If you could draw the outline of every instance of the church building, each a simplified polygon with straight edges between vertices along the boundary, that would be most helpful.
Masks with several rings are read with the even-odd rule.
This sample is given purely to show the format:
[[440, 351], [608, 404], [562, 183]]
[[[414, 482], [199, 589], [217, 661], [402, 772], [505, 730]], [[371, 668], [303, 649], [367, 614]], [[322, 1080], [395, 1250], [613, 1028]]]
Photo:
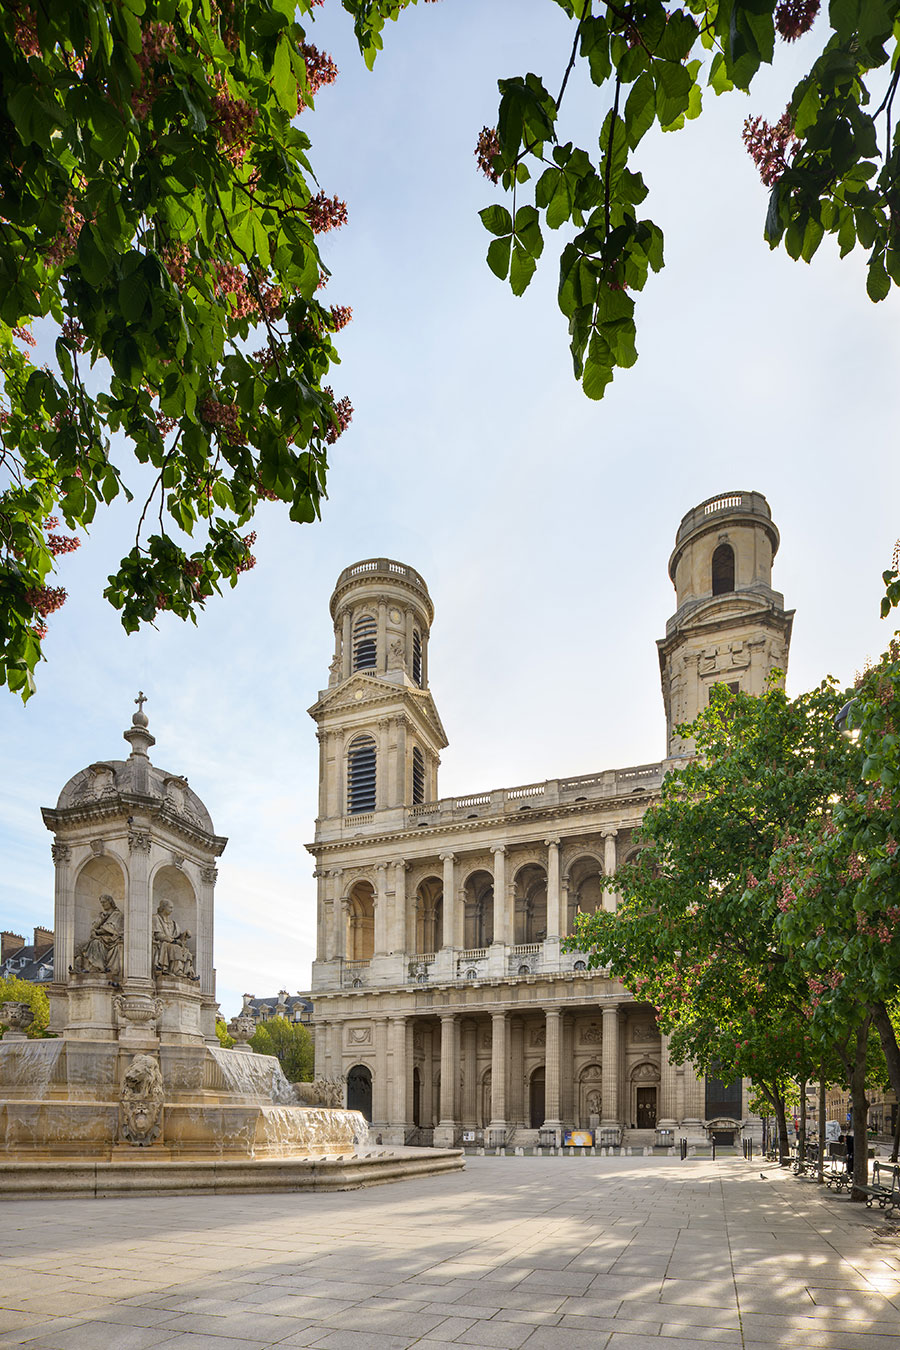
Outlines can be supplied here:
[[317, 1075], [347, 1080], [348, 1105], [362, 1110], [386, 1143], [511, 1145], [558, 1144], [565, 1129], [594, 1130], [596, 1144], [646, 1145], [677, 1136], [734, 1140], [760, 1126], [748, 1110], [747, 1083], [726, 1084], [671, 1062], [652, 1009], [601, 970], [588, 970], [586, 954], [562, 949], [576, 913], [616, 907], [615, 871], [635, 852], [635, 832], [669, 770], [690, 750], [674, 729], [704, 708], [714, 682], [759, 695], [772, 668], [786, 670], [793, 614], [770, 583], [780, 536], [761, 493], [735, 492], [709, 499], [687, 513], [679, 525], [668, 571], [676, 592], [676, 609], [657, 645], [667, 725], [666, 757], [658, 762], [445, 798], [438, 789], [440, 754], [448, 742], [430, 687], [428, 648], [434, 613], [426, 582], [411, 566], [385, 558], [365, 560], [343, 570], [330, 601], [336, 649], [328, 684], [311, 709], [320, 745], [319, 805], [314, 844], [317, 882], [317, 955], [312, 975]]

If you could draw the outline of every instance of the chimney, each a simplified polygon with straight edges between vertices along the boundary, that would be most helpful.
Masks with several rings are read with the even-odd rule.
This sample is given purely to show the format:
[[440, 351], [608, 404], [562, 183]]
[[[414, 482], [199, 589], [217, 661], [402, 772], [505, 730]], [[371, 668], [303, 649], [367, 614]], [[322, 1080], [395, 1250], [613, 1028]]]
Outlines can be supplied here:
[[44, 927], [35, 926], [34, 931], [34, 952], [36, 960], [54, 945], [54, 932]]
[[4, 961], [15, 952], [21, 949], [25, 944], [24, 936], [6, 930], [0, 931], [0, 961]]

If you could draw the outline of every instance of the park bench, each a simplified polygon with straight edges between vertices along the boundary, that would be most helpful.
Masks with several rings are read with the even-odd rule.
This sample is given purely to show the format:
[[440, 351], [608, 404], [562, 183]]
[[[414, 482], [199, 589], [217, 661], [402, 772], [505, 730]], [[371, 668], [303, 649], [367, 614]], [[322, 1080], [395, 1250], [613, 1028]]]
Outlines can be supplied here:
[[839, 1192], [845, 1188], [849, 1189], [853, 1178], [847, 1170], [847, 1153], [846, 1144], [842, 1142], [830, 1142], [828, 1146], [828, 1165], [824, 1170], [824, 1177], [828, 1187], [834, 1189]]
[[871, 1184], [865, 1187], [866, 1206], [870, 1208], [876, 1200], [880, 1209], [892, 1209], [900, 1206], [900, 1165], [880, 1162], [876, 1159], [873, 1164], [873, 1174]]

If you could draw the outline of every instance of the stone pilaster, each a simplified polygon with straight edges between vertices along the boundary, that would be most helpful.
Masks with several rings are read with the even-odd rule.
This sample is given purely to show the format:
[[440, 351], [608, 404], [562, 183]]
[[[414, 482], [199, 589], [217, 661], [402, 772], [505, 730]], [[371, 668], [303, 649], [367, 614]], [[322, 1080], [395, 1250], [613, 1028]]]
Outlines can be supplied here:
[[151, 901], [149, 887], [149, 863], [151, 843], [148, 827], [136, 824], [129, 830], [128, 841], [130, 853], [129, 864], [129, 893], [124, 958], [124, 973], [126, 980], [151, 984], [151, 938], [152, 928]]
[[407, 1020], [403, 1017], [395, 1017], [390, 1019], [388, 1026], [390, 1037], [391, 1053], [389, 1121], [388, 1128], [384, 1136], [386, 1142], [401, 1144], [405, 1142], [406, 1130], [410, 1123], [407, 1119], [407, 1091], [408, 1079], [411, 1075], [407, 1060]]
[[217, 869], [214, 865], [204, 865], [199, 868], [199, 927], [196, 936], [196, 954], [197, 958], [195, 972], [199, 978], [199, 987], [201, 994], [211, 997], [215, 995], [215, 977], [213, 959], [214, 935], [213, 931], [214, 915], [214, 892], [218, 874]]
[[423, 1059], [421, 1077], [420, 1119], [425, 1128], [433, 1128], [435, 1121], [434, 1085], [434, 1033], [432, 1027], [426, 1024], [423, 1030]]
[[390, 943], [391, 950], [396, 953], [403, 953], [415, 947], [415, 934], [409, 942], [407, 931], [407, 905], [406, 882], [407, 864], [404, 859], [397, 859], [394, 864], [394, 883], [392, 935]]
[[74, 894], [69, 865], [71, 857], [71, 850], [68, 844], [56, 842], [52, 845], [52, 856], [54, 864], [54, 906], [55, 920], [54, 980], [65, 983], [74, 959]]
[[372, 1127], [382, 1133], [387, 1126], [390, 1107], [388, 1067], [388, 1023], [386, 1018], [373, 1019], [373, 1033], [375, 1056], [375, 1071], [373, 1077], [373, 1118]]
[[347, 679], [352, 672], [352, 647], [351, 616], [349, 609], [344, 612], [342, 619], [342, 641], [341, 645], [342, 667], [342, 680]]
[[435, 1133], [434, 1141], [436, 1146], [452, 1147], [456, 1142], [458, 1127], [458, 1093], [459, 1077], [460, 1029], [458, 1017], [452, 1013], [442, 1013], [441, 1018], [441, 1072], [440, 1095], [440, 1121]]

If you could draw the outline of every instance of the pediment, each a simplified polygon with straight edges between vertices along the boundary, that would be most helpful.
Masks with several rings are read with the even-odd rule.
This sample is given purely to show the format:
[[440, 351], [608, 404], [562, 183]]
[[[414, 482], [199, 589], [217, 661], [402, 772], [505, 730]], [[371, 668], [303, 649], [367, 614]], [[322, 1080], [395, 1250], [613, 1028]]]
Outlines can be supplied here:
[[425, 725], [434, 741], [443, 749], [449, 742], [430, 692], [409, 686], [392, 684], [361, 671], [353, 673], [345, 682], [323, 692], [318, 701], [308, 710], [311, 717], [319, 723], [325, 718], [363, 709], [377, 710], [380, 716], [384, 716], [392, 709], [403, 709]]

